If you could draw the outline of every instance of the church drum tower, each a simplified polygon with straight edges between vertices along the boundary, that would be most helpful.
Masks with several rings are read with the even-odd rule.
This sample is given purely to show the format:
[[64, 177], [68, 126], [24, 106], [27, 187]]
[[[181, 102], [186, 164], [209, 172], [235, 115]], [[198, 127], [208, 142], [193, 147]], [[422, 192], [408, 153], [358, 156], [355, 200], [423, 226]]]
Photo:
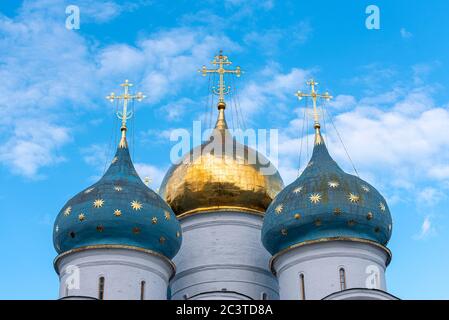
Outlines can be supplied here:
[[122, 136], [114, 158], [107, 171], [99, 181], [76, 195], [65, 204], [56, 219], [54, 226], [53, 241], [58, 254], [54, 262], [54, 267], [60, 278], [59, 298], [64, 299], [89, 299], [166, 300], [169, 279], [175, 274], [175, 266], [171, 260], [180, 248], [182, 239], [180, 226], [172, 210], [159, 195], [144, 184], [135, 170], [130, 157], [126, 136], [127, 127], [126, 122], [132, 114], [127, 111], [127, 104], [129, 100], [135, 99], [140, 101], [144, 96], [140, 93], [132, 95], [127, 91], [131, 84], [126, 81], [123, 85], [125, 92], [118, 96], [111, 94], [107, 99], [123, 101], [123, 112], [117, 113], [122, 121], [121, 131]]
[[[160, 193], [172, 208], [180, 221], [183, 232], [183, 243], [179, 252], [174, 260], [177, 266], [177, 272], [171, 283], [172, 299], [232, 299], [241, 300], [278, 299], [278, 282], [268, 268], [270, 256], [260, 241], [260, 235], [264, 212], [274, 197], [284, 186], [277, 169], [273, 175], [264, 175], [261, 171], [262, 163], [272, 166], [262, 155], [245, 145], [240, 144], [230, 134], [225, 118], [226, 103], [223, 96], [230, 90], [224, 86], [224, 75], [228, 73], [240, 74], [240, 67], [233, 70], [224, 68], [231, 63], [221, 52], [215, 58], [213, 62], [217, 69], [202, 68], [203, 75], [210, 73], [218, 73], [219, 79], [218, 89], [213, 91], [218, 95], [218, 119], [209, 140], [186, 154], [181, 161], [170, 169], [163, 180]], [[257, 160], [252, 164], [251, 159]]]
[[352, 299], [397, 299], [386, 292], [385, 270], [391, 259], [391, 252], [386, 246], [392, 231], [392, 221], [389, 209], [383, 196], [372, 186], [358, 177], [344, 172], [330, 156], [321, 134], [316, 103], [317, 98], [330, 99], [329, 93], [319, 94], [315, 91], [316, 83], [312, 80], [307, 83], [311, 86], [311, 94], [296, 93], [298, 97], [311, 97], [313, 102], [314, 125], [315, 135], [313, 154], [306, 168], [298, 178], [279, 193], [269, 207], [265, 216], [262, 232], [262, 243], [273, 256], [270, 261], [270, 268], [279, 280], [280, 300], [333, 299], [337, 300]]

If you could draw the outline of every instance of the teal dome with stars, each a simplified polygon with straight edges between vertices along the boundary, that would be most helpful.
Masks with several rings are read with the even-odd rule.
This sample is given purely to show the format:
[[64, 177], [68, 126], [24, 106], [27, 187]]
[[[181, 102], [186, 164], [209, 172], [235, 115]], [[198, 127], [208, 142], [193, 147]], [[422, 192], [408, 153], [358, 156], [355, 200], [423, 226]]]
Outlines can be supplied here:
[[312, 156], [307, 166], [303, 172], [295, 181], [280, 192], [270, 205], [265, 216], [262, 231], [262, 238], [263, 244], [268, 251], [274, 255], [293, 246], [314, 241], [323, 241], [335, 239], [368, 240], [384, 246], [388, 243], [392, 232], [392, 220], [390, 212], [384, 197], [372, 186], [358, 177], [344, 172], [330, 156], [320, 132], [320, 125], [315, 123], [315, 143]]
[[58, 253], [63, 253], [78, 248], [109, 245], [143, 248], [161, 254], [170, 259], [174, 257], [181, 246], [182, 238], [180, 225], [173, 212], [166, 202], [155, 192], [145, 185], [138, 175], [131, 160], [123, 129], [122, 139], [110, 166], [102, 178], [96, 183], [77, 194], [65, 204], [59, 213], [54, 224], [53, 239], [54, 245]]

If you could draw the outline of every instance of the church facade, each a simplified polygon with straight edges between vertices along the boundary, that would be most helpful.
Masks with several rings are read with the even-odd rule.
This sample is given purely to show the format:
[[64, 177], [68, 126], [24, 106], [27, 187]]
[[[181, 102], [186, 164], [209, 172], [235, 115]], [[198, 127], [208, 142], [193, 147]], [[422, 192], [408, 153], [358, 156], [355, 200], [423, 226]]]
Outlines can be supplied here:
[[[189, 152], [168, 170], [159, 191], [155, 192], [141, 181], [131, 161], [126, 138], [129, 100], [143, 100], [142, 93], [134, 95], [129, 92], [130, 83], [124, 82], [124, 94], [108, 96], [110, 100], [123, 102], [121, 137], [116, 153], [108, 169], [99, 181], [78, 193], [63, 206], [56, 219], [53, 233], [54, 245], [58, 254], [53, 264], [60, 280], [59, 298], [64, 299], [109, 299], [238, 300], [397, 299], [387, 292], [385, 272], [391, 260], [391, 252], [386, 246], [392, 234], [392, 219], [386, 200], [373, 186], [356, 176], [344, 172], [330, 155], [322, 136], [316, 108], [317, 98], [331, 99], [328, 94], [319, 95], [313, 80], [308, 83], [311, 87], [310, 94], [297, 94], [313, 98], [315, 136], [313, 153], [307, 167], [294, 182], [286, 187], [274, 166], [261, 153], [236, 141], [229, 131], [225, 115], [226, 109], [224, 77], [228, 72], [240, 76], [240, 69], [228, 69], [229, 59], [220, 53], [214, 60], [215, 69], [202, 68], [201, 73], [218, 73], [218, 118], [209, 140]], [[272, 168], [271, 174], [263, 174], [267, 166]]]

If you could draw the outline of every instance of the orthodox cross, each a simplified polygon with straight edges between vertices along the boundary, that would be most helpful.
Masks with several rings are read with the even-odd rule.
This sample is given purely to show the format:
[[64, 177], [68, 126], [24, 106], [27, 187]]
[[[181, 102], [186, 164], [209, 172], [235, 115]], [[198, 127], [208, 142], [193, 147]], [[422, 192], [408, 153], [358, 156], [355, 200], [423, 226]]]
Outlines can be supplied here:
[[141, 101], [146, 97], [140, 92], [136, 93], [138, 94], [133, 95], [129, 93], [129, 88], [134, 85], [127, 80], [123, 83], [119, 85], [124, 88], [124, 93], [121, 95], [116, 95], [113, 92], [105, 98], [111, 102], [123, 100], [123, 107], [122, 111], [117, 111], [117, 116], [122, 122], [121, 128], [122, 136], [119, 146], [122, 148], [126, 148], [126, 132], [127, 128], [126, 126], [127, 120], [129, 120], [133, 115], [131, 111], [128, 111], [128, 101], [132, 101], [134, 100]]
[[304, 97], [311, 97], [313, 102], [313, 116], [314, 120], [315, 138], [315, 145], [323, 144], [323, 140], [320, 131], [319, 116], [317, 108], [317, 98], [322, 98], [328, 101], [334, 97], [330, 96], [328, 92], [326, 92], [323, 94], [318, 94], [315, 88], [315, 87], [319, 84], [312, 79], [307, 82], [307, 83], [311, 88], [311, 92], [307, 94], [300, 91], [299, 91], [295, 94], [298, 98], [300, 100]]
[[225, 74], [235, 74], [238, 78], [242, 72], [238, 66], [233, 70], [229, 69], [225, 69], [225, 67], [233, 63], [227, 59], [229, 58], [222, 54], [222, 50], [220, 50], [219, 55], [215, 56], [212, 62], [213, 65], [218, 66], [216, 69], [207, 69], [205, 65], [199, 71], [204, 76], [210, 73], [218, 73], [219, 77], [218, 89], [213, 88], [213, 93], [219, 96], [218, 106], [223, 108], [225, 107], [224, 96], [230, 93], [230, 86], [227, 87], [225, 86], [224, 77]]
[[315, 126], [320, 124], [319, 123], [319, 116], [317, 108], [317, 98], [322, 98], [328, 101], [334, 97], [330, 96], [328, 92], [326, 92], [323, 94], [318, 94], [318, 93], [315, 89], [315, 87], [319, 84], [312, 79], [306, 82], [311, 88], [311, 92], [307, 94], [300, 91], [299, 91], [295, 94], [298, 98], [300, 100], [305, 97], [311, 97], [313, 102], [313, 116], [315, 124]]

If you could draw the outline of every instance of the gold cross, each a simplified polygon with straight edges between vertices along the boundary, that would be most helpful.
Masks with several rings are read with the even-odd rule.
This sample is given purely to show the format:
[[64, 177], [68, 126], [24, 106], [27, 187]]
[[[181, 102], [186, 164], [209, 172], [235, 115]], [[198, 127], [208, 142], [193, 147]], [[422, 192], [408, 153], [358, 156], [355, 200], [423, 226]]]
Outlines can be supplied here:
[[300, 100], [304, 97], [311, 97], [313, 101], [313, 114], [315, 125], [315, 126], [318, 125], [319, 127], [319, 115], [317, 109], [317, 103], [316, 105], [317, 98], [322, 98], [328, 101], [334, 97], [330, 96], [328, 92], [326, 92], [323, 94], [318, 94], [314, 87], [318, 85], [319, 84], [312, 79], [306, 82], [311, 88], [311, 93], [307, 94], [300, 91], [299, 91], [295, 94], [298, 98]]
[[203, 77], [210, 73], [219, 73], [219, 78], [218, 89], [213, 88], [213, 93], [219, 96], [219, 101], [218, 105], [224, 108], [225, 107], [224, 96], [230, 93], [230, 86], [227, 87], [225, 86], [224, 77], [225, 74], [234, 74], [238, 77], [242, 74], [241, 68], [237, 66], [235, 70], [227, 69], [223, 67], [232, 64], [232, 62], [228, 60], [228, 57], [222, 54], [222, 50], [220, 50], [219, 55], [215, 56], [212, 64], [219, 67], [216, 69], [207, 69], [205, 65], [198, 71], [202, 73]]
[[132, 116], [133, 114], [127, 110], [128, 105], [128, 101], [136, 100], [140, 102], [146, 97], [140, 92], [136, 93], [138, 94], [133, 95], [129, 93], [129, 88], [134, 85], [127, 80], [119, 86], [124, 87], [124, 94], [120, 95], [117, 95], [113, 92], [105, 98], [111, 102], [123, 100], [123, 111], [117, 111], [117, 117], [122, 120], [122, 124], [121, 128], [122, 136], [119, 146], [122, 148], [126, 148], [126, 129], [127, 131], [126, 123]]

